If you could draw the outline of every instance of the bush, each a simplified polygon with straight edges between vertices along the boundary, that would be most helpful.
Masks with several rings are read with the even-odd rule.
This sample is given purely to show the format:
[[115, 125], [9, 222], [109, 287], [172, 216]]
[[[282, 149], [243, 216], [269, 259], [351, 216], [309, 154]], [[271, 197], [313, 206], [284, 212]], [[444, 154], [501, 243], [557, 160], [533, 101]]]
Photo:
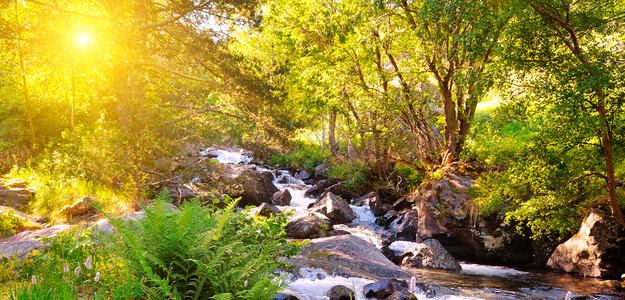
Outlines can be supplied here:
[[338, 178], [344, 181], [345, 185], [353, 189], [360, 187], [366, 183], [367, 173], [368, 170], [364, 162], [359, 161], [355, 160], [356, 161], [345, 161], [340, 164], [334, 165], [329, 173], [329, 176]]
[[23, 221], [18, 217], [14, 216], [13, 212], [11, 211], [0, 210], [0, 238], [8, 236], [14, 235], [21, 226], [23, 226]]
[[326, 159], [326, 155], [322, 153], [321, 148], [317, 145], [310, 144], [305, 142], [297, 142], [293, 148], [293, 150], [285, 154], [279, 153], [275, 153], [268, 159], [267, 163], [270, 165], [277, 165], [285, 167], [292, 166], [301, 167], [310, 171], [313, 171], [316, 166], [320, 164]]
[[171, 204], [171, 198], [165, 190], [159, 194], [152, 207], [145, 207], [146, 218], [134, 221], [111, 220], [118, 230], [120, 241], [118, 245], [119, 252], [136, 278], [143, 278], [144, 291], [148, 296], [178, 299], [186, 298], [203, 299], [268, 299], [282, 287], [278, 277], [271, 273], [283, 265], [277, 259], [295, 254], [299, 247], [288, 243], [284, 237], [283, 227], [287, 222], [285, 217], [281, 215], [269, 218], [261, 217], [250, 217], [250, 211], [234, 212], [236, 201], [227, 200], [227, 208], [220, 210], [214, 207], [203, 207], [198, 199], [186, 202], [176, 210]]

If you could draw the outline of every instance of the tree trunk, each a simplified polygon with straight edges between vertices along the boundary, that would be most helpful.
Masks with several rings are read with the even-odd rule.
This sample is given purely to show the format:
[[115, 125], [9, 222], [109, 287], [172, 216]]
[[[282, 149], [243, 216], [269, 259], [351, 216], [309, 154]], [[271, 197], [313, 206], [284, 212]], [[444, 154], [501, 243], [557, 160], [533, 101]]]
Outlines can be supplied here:
[[27, 82], [26, 71], [25, 69], [23, 55], [21, 41], [17, 43], [19, 43], [19, 59], [21, 70], [21, 74], [23, 86], [23, 90], [24, 98], [27, 114], [29, 125], [30, 132], [31, 148], [36, 148], [36, 141], [34, 128], [34, 124], [32, 116], [32, 111], [29, 96]]
[[336, 155], [338, 151], [338, 147], [336, 143], [335, 137], [336, 123], [336, 112], [330, 112], [329, 114], [328, 129], [328, 140], [329, 148], [330, 152], [334, 155]]
[[448, 165], [454, 160], [456, 152], [457, 136], [457, 125], [456, 108], [453, 100], [452, 95], [448, 88], [443, 85], [441, 86], [443, 105], [444, 105], [445, 125], [445, 149], [441, 163], [442, 166]]
[[326, 141], [325, 135], [326, 131], [325, 130], [325, 115], [323, 112], [321, 115], [321, 135], [321, 149], [323, 154], [325, 151], [325, 139]]
[[[603, 152], [606, 164], [606, 177], [607, 185], [606, 187], [608, 194], [609, 205], [611, 209], [612, 213], [616, 220], [621, 226], [625, 227], [625, 218], [618, 203], [618, 198], [616, 194], [616, 188], [615, 171], [612, 147], [612, 138], [606, 128], [601, 128], [601, 139], [603, 146]], [[600, 105], [598, 108], [602, 123], [603, 121], [602, 127], [606, 127], [609, 129], [604, 105]]]

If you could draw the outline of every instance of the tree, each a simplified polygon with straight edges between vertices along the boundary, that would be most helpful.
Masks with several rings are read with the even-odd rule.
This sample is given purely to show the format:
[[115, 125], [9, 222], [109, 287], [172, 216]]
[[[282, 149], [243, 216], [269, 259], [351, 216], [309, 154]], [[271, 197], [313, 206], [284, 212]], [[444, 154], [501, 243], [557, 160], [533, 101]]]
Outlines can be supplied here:
[[[570, 181], [575, 181], [591, 176], [596, 176], [605, 180], [609, 206], [615, 218], [621, 225], [625, 226], [625, 219], [617, 201], [615, 169], [615, 147], [619, 148], [623, 146], [615, 143], [614, 128], [616, 122], [623, 121], [619, 117], [623, 112], [624, 99], [622, 64], [624, 52], [612, 38], [621, 36], [623, 27], [620, 21], [625, 15], [624, 6], [615, 1], [573, 2], [565, 1], [525, 0], [520, 3], [521, 11], [517, 34], [519, 38], [516, 43], [532, 46], [531, 51], [517, 48], [515, 62], [519, 70], [532, 70], [542, 76], [536, 82], [540, 88], [549, 87], [556, 95], [539, 94], [539, 98], [551, 101], [548, 112], [567, 124], [556, 132], [545, 132], [553, 139], [559, 141], [567, 147], [564, 151], [576, 148], [582, 148], [592, 145], [598, 147], [603, 158], [603, 170], [595, 171], [592, 165], [592, 158], [588, 160], [586, 171]], [[523, 15], [528, 9], [532, 14]]]

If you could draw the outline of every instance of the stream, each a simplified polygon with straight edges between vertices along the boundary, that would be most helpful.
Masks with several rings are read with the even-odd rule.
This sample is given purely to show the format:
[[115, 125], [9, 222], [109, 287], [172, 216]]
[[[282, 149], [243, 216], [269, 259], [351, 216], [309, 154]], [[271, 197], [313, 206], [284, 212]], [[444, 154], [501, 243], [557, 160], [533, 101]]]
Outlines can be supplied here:
[[[417, 282], [424, 283], [436, 292], [436, 296], [428, 299], [566, 299], [567, 293], [570, 292], [570, 299], [625, 299], [624, 295], [618, 295], [614, 291], [600, 285], [600, 279], [588, 278], [541, 269], [537, 270], [519, 270], [507, 267], [482, 265], [465, 262], [460, 262], [462, 269], [459, 273], [439, 270], [403, 268], [416, 277]], [[319, 269], [310, 268], [305, 270], [300, 269], [297, 276], [289, 275], [285, 276], [287, 287], [282, 292], [296, 296], [300, 299], [316, 300], [329, 299], [326, 294], [329, 289], [336, 285], [343, 285], [355, 290], [357, 299], [366, 299], [362, 293], [363, 286], [374, 281], [364, 278], [331, 276]], [[281, 190], [288, 189], [292, 196], [291, 206], [280, 208], [296, 210], [293, 218], [307, 213], [306, 208], [316, 200], [304, 197], [305, 190], [310, 186], [295, 177], [287, 170], [272, 170], [266, 167], [256, 167], [260, 171], [270, 171], [274, 176], [274, 185]], [[369, 207], [350, 206], [358, 218], [349, 224], [334, 225], [335, 229], [346, 230], [380, 248], [382, 244], [380, 236], [385, 229], [375, 224], [375, 217]], [[220, 163], [247, 164], [253, 159], [250, 155], [236, 151], [207, 149], [203, 151], [204, 155], [216, 156], [212, 158]], [[395, 250], [412, 247], [413, 242], [395, 242], [390, 247]], [[417, 299], [426, 299], [425, 295], [416, 293]]]

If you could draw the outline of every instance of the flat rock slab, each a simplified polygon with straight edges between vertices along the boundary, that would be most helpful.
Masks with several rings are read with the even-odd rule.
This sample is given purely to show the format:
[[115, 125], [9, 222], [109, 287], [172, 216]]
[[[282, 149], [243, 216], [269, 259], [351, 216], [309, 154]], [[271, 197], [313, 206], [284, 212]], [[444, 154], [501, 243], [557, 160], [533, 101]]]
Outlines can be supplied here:
[[24, 259], [28, 253], [35, 249], [39, 249], [44, 245], [40, 240], [41, 237], [53, 237], [62, 232], [75, 227], [71, 225], [57, 225], [51, 227], [38, 230], [29, 231], [25, 231], [8, 238], [0, 240], [0, 255], [3, 258], [17, 257], [19, 259]]
[[383, 255], [380, 250], [368, 242], [358, 237], [351, 235], [341, 235], [324, 238], [315, 239], [311, 240], [309, 244], [303, 247], [300, 255], [290, 259], [290, 263], [300, 267], [308, 267], [319, 268], [329, 273], [327, 274], [348, 277], [359, 277], [374, 280], [378, 280], [388, 278], [394, 278], [409, 279], [411, 274], [396, 265]]

